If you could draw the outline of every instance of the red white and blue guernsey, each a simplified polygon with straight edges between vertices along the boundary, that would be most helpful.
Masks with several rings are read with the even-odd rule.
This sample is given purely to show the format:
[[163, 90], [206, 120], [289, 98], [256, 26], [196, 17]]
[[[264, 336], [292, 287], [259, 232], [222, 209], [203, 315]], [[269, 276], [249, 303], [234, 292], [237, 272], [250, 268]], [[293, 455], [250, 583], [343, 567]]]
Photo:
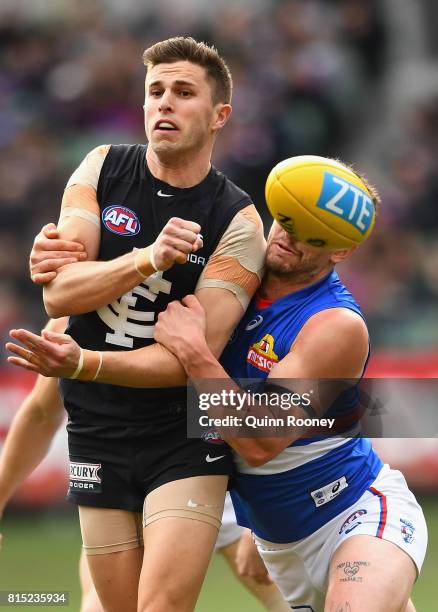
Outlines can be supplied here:
[[[340, 538], [361, 532], [392, 540], [396, 537], [409, 548], [414, 537], [415, 530], [426, 533], [421, 511], [405, 484], [402, 475], [386, 467], [374, 450], [370, 441], [359, 434], [356, 387], [341, 394], [325, 416], [335, 417], [346, 425], [341, 436], [338, 431], [332, 437], [299, 439], [266, 464], [253, 468], [236, 454], [237, 473], [235, 487], [231, 492], [239, 525], [251, 528], [258, 542], [260, 552], [280, 587], [282, 580], [278, 578], [278, 568], [272, 566], [272, 557], [277, 546], [282, 551], [311, 539], [312, 535], [325, 533], [324, 540], [329, 541], [324, 528], [334, 529], [339, 536], [334, 548], [340, 543]], [[229, 375], [236, 380], [246, 378], [265, 379], [274, 365], [286, 356], [304, 324], [316, 313], [331, 308], [347, 308], [363, 316], [359, 306], [339, 278], [337, 272], [333, 271], [315, 283], [272, 302], [254, 298], [220, 360]], [[404, 502], [400, 501], [400, 518], [397, 514], [394, 536], [394, 525], [388, 526], [388, 496], [378, 488], [379, 476], [386, 476], [387, 470], [403, 480], [402, 486], [410, 497], [411, 511], [403, 507]], [[321, 590], [327, 577], [328, 562], [312, 572]], [[419, 570], [425, 553], [425, 547], [416, 554], [410, 553]], [[282, 592], [291, 603], [295, 603], [295, 596], [287, 585]], [[307, 567], [304, 574], [309, 570], [310, 559], [306, 553], [302, 560]], [[406, 527], [413, 532], [411, 542], [407, 542]], [[362, 502], [364, 496], [372, 502], [372, 507]], [[313, 547], [314, 552], [322, 549], [322, 544]], [[303, 599], [315, 601], [308, 593]], [[294, 566], [294, 572], [301, 575], [298, 568]], [[334, 551], [332, 546], [328, 560]]]

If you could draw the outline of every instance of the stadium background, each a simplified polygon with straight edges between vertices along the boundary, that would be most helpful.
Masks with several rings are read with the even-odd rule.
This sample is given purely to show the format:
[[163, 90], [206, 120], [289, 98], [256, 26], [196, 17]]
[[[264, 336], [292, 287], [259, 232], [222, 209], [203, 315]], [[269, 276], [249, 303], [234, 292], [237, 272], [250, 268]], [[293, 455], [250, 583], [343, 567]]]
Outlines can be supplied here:
[[[40, 329], [45, 319], [41, 304], [41, 291], [28, 280], [27, 257], [33, 238], [43, 223], [56, 220], [61, 192], [70, 173], [88, 150], [101, 143], [144, 142], [142, 109], [144, 71], [140, 55], [149, 44], [173, 35], [187, 34], [217, 45], [232, 69], [235, 86], [232, 121], [217, 141], [215, 164], [252, 195], [264, 219], [269, 223], [263, 196], [264, 179], [272, 166], [282, 158], [305, 153], [334, 156], [356, 164], [380, 190], [383, 200], [374, 237], [339, 271], [364, 308], [371, 330], [374, 355], [371, 372], [378, 376], [437, 376], [438, 372], [438, 217], [436, 206], [438, 195], [438, 43], [435, 33], [438, 22], [438, 4], [433, 0], [192, 0], [142, 0], [71, 2], [64, 0], [0, 0], [0, 337], [6, 341], [10, 327]], [[10, 505], [1, 526], [5, 541], [0, 557], [0, 589], [68, 590], [71, 594], [70, 610], [78, 609], [77, 559], [79, 551], [79, 534], [74, 514], [64, 503], [66, 459], [64, 435], [58, 435], [47, 460], [23, 486]], [[415, 597], [418, 612], [437, 610], [438, 532], [438, 447], [435, 439], [380, 442], [384, 456], [403, 469], [424, 504], [430, 530], [428, 557]], [[215, 559], [197, 611], [203, 612], [230, 611], [243, 612], [259, 609], [234, 585], [221, 562]], [[16, 408], [31, 386], [32, 379], [6, 366], [2, 341], [0, 375], [0, 445]]]

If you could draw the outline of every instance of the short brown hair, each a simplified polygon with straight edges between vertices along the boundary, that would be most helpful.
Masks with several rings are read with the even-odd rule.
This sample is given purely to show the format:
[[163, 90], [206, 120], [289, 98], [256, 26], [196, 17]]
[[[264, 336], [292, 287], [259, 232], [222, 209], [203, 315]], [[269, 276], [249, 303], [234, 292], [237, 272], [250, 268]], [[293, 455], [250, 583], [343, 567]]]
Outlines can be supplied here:
[[377, 189], [368, 179], [363, 173], [356, 170], [352, 168], [352, 171], [358, 176], [365, 186], [371, 196], [375, 211], [377, 215], [377, 213], [381, 203], [381, 198], [379, 193]]
[[206, 70], [208, 77], [213, 83], [213, 92], [212, 97], [215, 104], [219, 102], [230, 103], [232, 94], [232, 79], [230, 71], [225, 61], [219, 54], [215, 47], [207, 45], [206, 43], [197, 41], [191, 37], [184, 37], [174, 37], [157, 43], [146, 49], [143, 54], [143, 62], [147, 69], [151, 68], [158, 64], [165, 63], [171, 63], [179, 61], [188, 61], [203, 67]]

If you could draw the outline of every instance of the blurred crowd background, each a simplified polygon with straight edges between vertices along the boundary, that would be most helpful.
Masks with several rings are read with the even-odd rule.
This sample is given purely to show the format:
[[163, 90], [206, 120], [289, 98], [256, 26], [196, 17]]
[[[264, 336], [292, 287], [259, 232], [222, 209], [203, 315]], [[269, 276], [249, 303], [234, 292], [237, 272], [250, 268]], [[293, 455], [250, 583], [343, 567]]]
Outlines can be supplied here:
[[144, 142], [142, 107], [144, 92], [143, 50], [157, 40], [185, 33], [216, 45], [231, 67], [235, 85], [233, 118], [218, 140], [214, 163], [251, 194], [268, 225], [263, 193], [264, 181], [271, 167], [285, 157], [306, 153], [333, 156], [355, 164], [379, 188], [383, 201], [374, 238], [340, 271], [363, 306], [370, 322], [374, 346], [419, 348], [437, 346], [438, 266], [437, 158], [438, 141], [438, 46], [435, 30], [438, 7], [434, 0], [197, 0], [174, 1], [106, 0], [71, 2], [64, 0], [1, 0], [0, 11], [0, 333], [4, 339], [9, 328], [20, 325], [38, 329], [44, 321], [40, 290], [28, 280], [27, 257], [33, 238], [43, 223], [57, 220], [62, 190], [72, 171], [89, 150], [99, 144]]

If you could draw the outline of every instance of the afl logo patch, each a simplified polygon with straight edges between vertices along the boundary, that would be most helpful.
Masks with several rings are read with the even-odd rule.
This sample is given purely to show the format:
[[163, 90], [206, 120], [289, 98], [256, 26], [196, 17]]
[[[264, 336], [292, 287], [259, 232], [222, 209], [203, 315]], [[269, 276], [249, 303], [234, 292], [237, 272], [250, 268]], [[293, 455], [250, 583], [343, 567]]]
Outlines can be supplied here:
[[110, 231], [121, 236], [134, 236], [138, 234], [140, 230], [140, 222], [135, 212], [128, 208], [121, 205], [114, 204], [106, 207], [102, 213], [102, 220], [105, 227]]
[[220, 435], [217, 431], [213, 429], [209, 429], [203, 433], [201, 437], [203, 441], [212, 444], [224, 444], [224, 440], [220, 437]]

